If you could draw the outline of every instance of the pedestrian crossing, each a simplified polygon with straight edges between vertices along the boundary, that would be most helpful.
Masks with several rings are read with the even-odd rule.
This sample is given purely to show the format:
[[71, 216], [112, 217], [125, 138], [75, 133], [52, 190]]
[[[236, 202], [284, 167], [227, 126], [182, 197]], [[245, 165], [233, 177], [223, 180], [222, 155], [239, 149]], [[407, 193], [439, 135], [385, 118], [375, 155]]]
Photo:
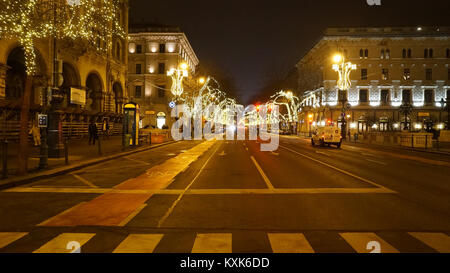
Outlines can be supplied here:
[[[373, 232], [337, 232], [338, 240], [343, 241], [350, 246], [354, 253], [391, 253], [412, 252], [410, 251], [399, 251], [405, 248], [392, 242], [392, 237], [386, 239], [382, 236]], [[320, 253], [325, 251], [316, 251], [314, 244], [331, 244], [334, 242], [322, 242], [316, 239], [313, 244], [304, 233], [266, 233], [270, 248], [263, 253]], [[95, 240], [96, 233], [61, 233], [52, 238], [39, 247], [29, 252], [38, 253], [79, 253], [83, 252], [83, 246]], [[195, 233], [193, 242], [189, 248], [189, 253], [240, 253], [233, 249], [233, 233]], [[127, 234], [110, 253], [154, 253], [166, 236], [178, 236], [173, 234], [168, 233], [166, 234]], [[396, 236], [404, 237], [409, 235], [409, 240], [417, 240], [413, 245], [422, 244], [430, 250], [424, 252], [450, 253], [450, 237], [448, 233], [432, 232], [399, 232]], [[25, 232], [0, 232], [0, 252], [14, 252], [14, 244], [32, 234]], [[413, 252], [420, 252], [420, 250], [412, 251]]]

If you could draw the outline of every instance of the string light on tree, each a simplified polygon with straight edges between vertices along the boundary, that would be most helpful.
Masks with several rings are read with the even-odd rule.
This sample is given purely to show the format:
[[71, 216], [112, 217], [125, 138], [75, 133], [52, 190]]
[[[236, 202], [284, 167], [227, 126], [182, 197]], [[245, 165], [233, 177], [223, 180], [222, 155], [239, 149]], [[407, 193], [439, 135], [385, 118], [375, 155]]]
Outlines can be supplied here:
[[0, 0], [0, 39], [16, 39], [24, 49], [25, 53], [25, 63], [28, 75], [34, 75], [36, 68], [36, 56], [34, 48], [35, 41], [39, 39], [55, 38], [59, 40], [68, 39], [84, 42], [85, 47], [92, 47], [99, 51], [108, 52], [112, 47], [112, 42], [114, 37], [126, 40], [125, 32], [120, 22], [120, 0], [5, 0]]

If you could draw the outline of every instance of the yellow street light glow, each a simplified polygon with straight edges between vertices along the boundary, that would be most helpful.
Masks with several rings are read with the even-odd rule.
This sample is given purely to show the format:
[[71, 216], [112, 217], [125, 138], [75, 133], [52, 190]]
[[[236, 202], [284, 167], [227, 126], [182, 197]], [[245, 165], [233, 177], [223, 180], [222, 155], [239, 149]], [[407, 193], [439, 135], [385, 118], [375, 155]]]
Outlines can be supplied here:
[[335, 54], [333, 58], [334, 63], [341, 63], [343, 59], [342, 55], [340, 54]]
[[188, 68], [188, 67], [187, 63], [181, 63], [180, 68], [183, 70], [187, 70]]
[[204, 84], [206, 80], [205, 79], [204, 77], [200, 77], [202, 78], [198, 78], [200, 79], [198, 80], [200, 84]]

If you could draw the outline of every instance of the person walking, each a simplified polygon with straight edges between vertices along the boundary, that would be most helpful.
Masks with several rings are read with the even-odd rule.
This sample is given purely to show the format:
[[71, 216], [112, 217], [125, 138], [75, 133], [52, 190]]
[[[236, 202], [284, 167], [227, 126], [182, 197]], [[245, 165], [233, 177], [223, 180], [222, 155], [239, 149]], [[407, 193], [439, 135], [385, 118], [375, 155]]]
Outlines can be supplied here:
[[40, 128], [37, 127], [36, 124], [33, 123], [31, 128], [29, 132], [29, 134], [32, 134], [34, 142], [34, 146], [40, 146], [41, 144], [41, 139]]
[[91, 145], [91, 141], [92, 141], [92, 145], [95, 145], [95, 142], [98, 136], [98, 133], [96, 123], [95, 125], [94, 121], [91, 121], [90, 125], [89, 126], [89, 145]]

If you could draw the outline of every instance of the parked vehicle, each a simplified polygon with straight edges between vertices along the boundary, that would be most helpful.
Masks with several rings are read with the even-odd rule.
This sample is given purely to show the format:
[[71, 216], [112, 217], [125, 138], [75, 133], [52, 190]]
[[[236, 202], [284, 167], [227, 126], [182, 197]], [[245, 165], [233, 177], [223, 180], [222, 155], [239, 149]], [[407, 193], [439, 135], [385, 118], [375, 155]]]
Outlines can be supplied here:
[[322, 127], [315, 130], [312, 135], [311, 140], [311, 144], [314, 146], [319, 145], [323, 147], [323, 146], [328, 145], [328, 146], [335, 145], [339, 148], [341, 147], [342, 143], [342, 138], [339, 127], [329, 126], [325, 126], [327, 127]]

